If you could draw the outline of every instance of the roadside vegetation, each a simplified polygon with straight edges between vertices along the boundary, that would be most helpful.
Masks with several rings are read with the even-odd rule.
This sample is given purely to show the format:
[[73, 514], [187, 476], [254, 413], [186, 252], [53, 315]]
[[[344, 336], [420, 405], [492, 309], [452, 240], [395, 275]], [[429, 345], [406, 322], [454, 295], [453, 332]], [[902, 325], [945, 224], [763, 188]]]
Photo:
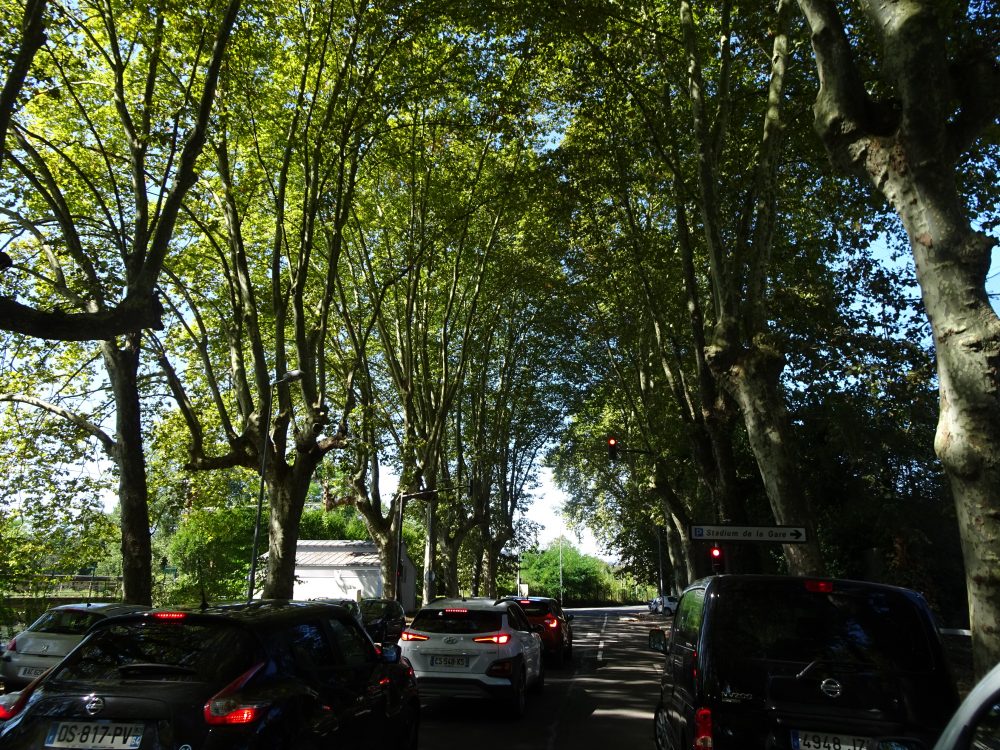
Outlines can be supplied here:
[[197, 1], [186, 5], [0, 0], [3, 85], [0, 109], [0, 589], [38, 570], [114, 570], [130, 603], [237, 594], [248, 576], [256, 503], [263, 492], [263, 595], [292, 595], [295, 541], [314, 533], [366, 536], [377, 543], [385, 571], [394, 571], [400, 531], [424, 571], [422, 595], [505, 593], [514, 561], [538, 550], [535, 531], [523, 516], [546, 466], [569, 497], [565, 517], [594, 531], [633, 582], [676, 589], [711, 570], [706, 548], [688, 538], [691, 524], [784, 525], [806, 528], [804, 543], [727, 548], [728, 568], [874, 578], [919, 589], [948, 624], [971, 626], [977, 674], [1000, 660], [1000, 379], [1000, 319], [995, 312], [1000, 21], [991, 3], [923, 0], [902, 4], [813, 0], [519, 4], [419, 0], [407, 3]]

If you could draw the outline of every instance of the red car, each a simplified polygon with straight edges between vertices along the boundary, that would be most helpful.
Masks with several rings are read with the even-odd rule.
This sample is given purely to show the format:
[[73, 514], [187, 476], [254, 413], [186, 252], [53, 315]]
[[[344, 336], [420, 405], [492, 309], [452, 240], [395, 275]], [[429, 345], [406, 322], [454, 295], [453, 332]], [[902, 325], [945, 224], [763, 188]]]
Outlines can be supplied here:
[[552, 657], [558, 667], [572, 659], [572, 651], [573, 635], [571, 622], [573, 618], [573, 614], [566, 614], [556, 599], [544, 597], [507, 597], [520, 605], [530, 623], [543, 625], [542, 642], [545, 654]]

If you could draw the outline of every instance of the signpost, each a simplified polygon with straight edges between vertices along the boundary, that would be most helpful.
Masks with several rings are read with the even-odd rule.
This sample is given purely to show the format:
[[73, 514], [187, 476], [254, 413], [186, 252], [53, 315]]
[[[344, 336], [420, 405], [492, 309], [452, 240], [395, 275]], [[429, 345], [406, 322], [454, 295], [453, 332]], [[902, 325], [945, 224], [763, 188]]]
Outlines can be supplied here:
[[808, 540], [805, 527], [781, 526], [736, 526], [724, 525], [690, 525], [689, 530], [690, 539], [694, 541], [725, 542], [763, 542], [789, 544], [804, 543]]

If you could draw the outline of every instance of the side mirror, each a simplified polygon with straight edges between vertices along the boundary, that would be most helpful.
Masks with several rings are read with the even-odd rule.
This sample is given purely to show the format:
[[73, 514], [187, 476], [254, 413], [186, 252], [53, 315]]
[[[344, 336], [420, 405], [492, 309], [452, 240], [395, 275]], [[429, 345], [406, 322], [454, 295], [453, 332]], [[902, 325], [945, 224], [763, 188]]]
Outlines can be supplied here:
[[383, 662], [390, 664], [394, 664], [399, 663], [401, 656], [401, 648], [396, 644], [383, 644], [381, 647], [381, 657]]
[[648, 647], [652, 650], [666, 654], [666, 645], [667, 641], [666, 636], [666, 632], [662, 629], [657, 628], [649, 630], [648, 639]]

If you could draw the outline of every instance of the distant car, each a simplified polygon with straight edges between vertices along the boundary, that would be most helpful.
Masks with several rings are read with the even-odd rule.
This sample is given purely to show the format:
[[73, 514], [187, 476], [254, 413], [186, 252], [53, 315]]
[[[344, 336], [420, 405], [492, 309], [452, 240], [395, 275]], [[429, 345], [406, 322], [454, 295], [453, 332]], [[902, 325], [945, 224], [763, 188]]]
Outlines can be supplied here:
[[506, 597], [518, 602], [530, 622], [542, 626], [541, 636], [545, 654], [554, 660], [556, 666], [562, 666], [568, 661], [572, 661], [573, 632], [571, 623], [574, 615], [565, 613], [556, 599], [545, 597]]
[[503, 703], [503, 714], [519, 717], [525, 712], [527, 689], [543, 690], [545, 677], [540, 631], [542, 627], [530, 623], [519, 605], [515, 601], [484, 599], [446, 599], [436, 601], [420, 609], [401, 637], [400, 644], [403, 654], [413, 665], [422, 699], [447, 697], [500, 699]]
[[668, 596], [659, 596], [652, 599], [649, 605], [650, 611], [655, 614], [666, 614], [671, 616], [675, 614], [678, 602], [678, 598], [669, 594]]
[[377, 643], [397, 643], [406, 625], [406, 617], [402, 606], [397, 600], [380, 598], [365, 598], [360, 603], [362, 623], [372, 639]]
[[79, 603], [58, 606], [48, 610], [26, 629], [8, 642], [0, 659], [0, 679], [8, 690], [15, 690], [25, 687], [35, 678], [56, 664], [77, 645], [91, 626], [105, 618], [150, 609], [144, 606], [115, 603]]
[[359, 602], [355, 599], [343, 598], [316, 598], [309, 601], [313, 601], [340, 606], [347, 610], [358, 622], [363, 624], [363, 618]]
[[972, 689], [951, 719], [934, 746], [934, 750], [1000, 750], [1000, 664], [998, 664]]
[[65, 660], [26, 689], [0, 716], [0, 746], [5, 750], [33, 750], [37, 748], [116, 748], [208, 750], [318, 750], [322, 748], [353, 747], [417, 750], [420, 708], [414, 674], [396, 646], [377, 649], [360, 625], [344, 609], [318, 603], [259, 600], [253, 602], [144, 612], [108, 619], [98, 624]]
[[664, 655], [660, 695], [652, 726], [658, 750], [711, 747], [717, 750], [777, 749], [791, 750], [915, 750], [932, 746], [958, 704], [958, 695], [931, 611], [921, 596], [911, 590], [872, 583], [837, 579], [755, 575], [719, 575], [696, 582], [684, 591], [668, 637], [660, 627], [649, 632], [649, 646]]

